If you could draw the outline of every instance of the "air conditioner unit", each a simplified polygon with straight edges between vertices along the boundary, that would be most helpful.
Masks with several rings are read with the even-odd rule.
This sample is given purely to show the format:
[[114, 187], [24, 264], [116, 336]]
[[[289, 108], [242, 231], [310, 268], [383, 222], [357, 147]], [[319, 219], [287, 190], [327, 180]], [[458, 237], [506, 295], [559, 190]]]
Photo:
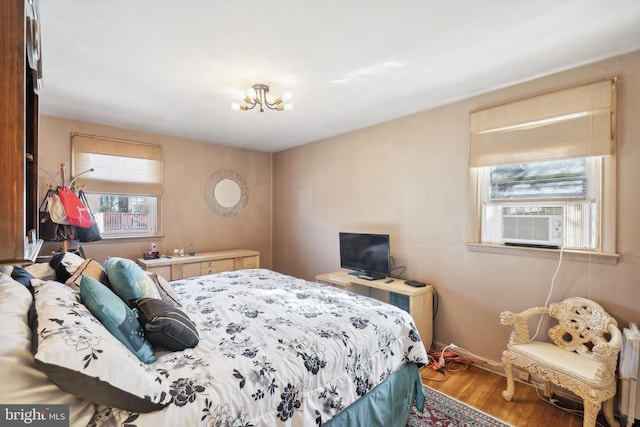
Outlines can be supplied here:
[[564, 206], [560, 205], [512, 205], [501, 207], [501, 241], [506, 244], [519, 245], [554, 246], [559, 247], [563, 245], [564, 217]]

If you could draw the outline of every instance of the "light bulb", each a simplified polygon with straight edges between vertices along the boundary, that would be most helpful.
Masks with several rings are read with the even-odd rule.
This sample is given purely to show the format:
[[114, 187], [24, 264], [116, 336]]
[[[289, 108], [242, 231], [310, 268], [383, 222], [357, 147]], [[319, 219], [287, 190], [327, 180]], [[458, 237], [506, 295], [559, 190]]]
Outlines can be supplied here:
[[231, 109], [235, 111], [239, 111], [240, 109], [240, 104], [236, 102], [232, 102], [234, 103], [231, 103]]
[[292, 97], [292, 93], [290, 91], [286, 91], [281, 97], [282, 100], [286, 102], [287, 101], [289, 101]]
[[293, 110], [294, 108], [293, 104], [287, 104], [285, 105], [284, 106], [284, 110], [287, 111]]
[[254, 99], [256, 98], [256, 90], [253, 88], [248, 88], [246, 92], [247, 97]]

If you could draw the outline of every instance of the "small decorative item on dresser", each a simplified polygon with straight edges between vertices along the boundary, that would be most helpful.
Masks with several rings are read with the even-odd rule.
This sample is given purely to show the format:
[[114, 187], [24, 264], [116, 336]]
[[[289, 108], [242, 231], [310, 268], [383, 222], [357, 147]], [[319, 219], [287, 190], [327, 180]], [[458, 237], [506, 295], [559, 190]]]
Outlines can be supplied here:
[[154, 259], [158, 259], [160, 256], [158, 251], [145, 251], [143, 255], [143, 257], [145, 260]]
[[195, 256], [195, 251], [191, 242], [189, 244], [189, 256]]

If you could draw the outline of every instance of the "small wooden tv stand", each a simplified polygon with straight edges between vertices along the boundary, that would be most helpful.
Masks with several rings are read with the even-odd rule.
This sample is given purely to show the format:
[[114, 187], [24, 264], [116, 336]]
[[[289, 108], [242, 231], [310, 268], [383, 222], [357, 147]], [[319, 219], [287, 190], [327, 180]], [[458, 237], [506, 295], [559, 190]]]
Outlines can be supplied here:
[[386, 278], [377, 280], [365, 280], [349, 274], [344, 271], [338, 271], [336, 272], [321, 274], [316, 276], [316, 281], [345, 289], [363, 295], [369, 296], [386, 302], [390, 302], [390, 294], [394, 293], [407, 296], [409, 301], [409, 313], [413, 318], [423, 343], [427, 351], [429, 351], [432, 343], [433, 335], [433, 288], [431, 284], [425, 287], [417, 288], [405, 284], [403, 279], [395, 279], [390, 283], [385, 283]]

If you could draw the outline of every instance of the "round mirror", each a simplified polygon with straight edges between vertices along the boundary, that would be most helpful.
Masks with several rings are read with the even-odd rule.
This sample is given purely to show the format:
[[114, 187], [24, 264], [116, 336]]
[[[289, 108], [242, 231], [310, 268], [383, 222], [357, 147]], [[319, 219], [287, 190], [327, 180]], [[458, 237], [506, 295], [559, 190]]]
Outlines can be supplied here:
[[238, 204], [242, 196], [241, 189], [237, 182], [231, 179], [223, 179], [215, 185], [214, 194], [215, 200], [221, 205], [226, 208], [232, 207]]
[[243, 180], [236, 172], [228, 170], [221, 170], [210, 176], [206, 184], [205, 191], [205, 198], [209, 207], [215, 212], [221, 215], [226, 216], [236, 215], [241, 212], [246, 205], [248, 198], [248, 192]]

